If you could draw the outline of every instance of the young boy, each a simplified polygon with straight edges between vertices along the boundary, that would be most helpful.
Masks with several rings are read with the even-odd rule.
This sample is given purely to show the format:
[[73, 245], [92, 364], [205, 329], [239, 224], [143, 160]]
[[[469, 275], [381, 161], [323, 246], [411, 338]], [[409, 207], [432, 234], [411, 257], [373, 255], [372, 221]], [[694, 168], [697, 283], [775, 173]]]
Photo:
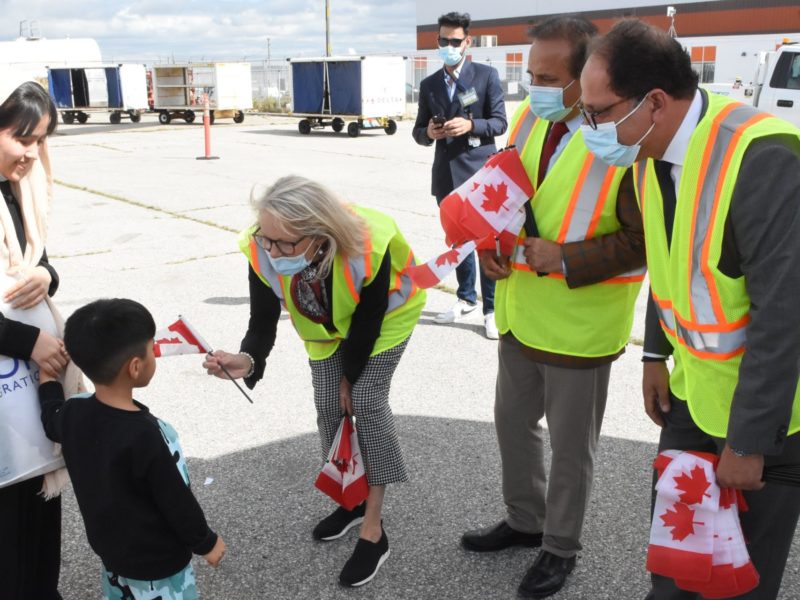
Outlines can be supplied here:
[[158, 597], [164, 600], [190, 600], [198, 598], [191, 558], [192, 553], [201, 555], [215, 568], [226, 550], [223, 540], [208, 527], [202, 510], [191, 492], [186, 464], [174, 428], [152, 415], [148, 408], [133, 399], [132, 389], [147, 386], [155, 371], [154, 340], [155, 324], [146, 307], [127, 299], [98, 300], [77, 310], [66, 322], [64, 340], [71, 359], [95, 383], [96, 393], [72, 398], [65, 402], [62, 386], [43, 372], [39, 392], [44, 428], [49, 438], [61, 445], [91, 547], [100, 557], [104, 567], [102, 587], [105, 600], [142, 600]]

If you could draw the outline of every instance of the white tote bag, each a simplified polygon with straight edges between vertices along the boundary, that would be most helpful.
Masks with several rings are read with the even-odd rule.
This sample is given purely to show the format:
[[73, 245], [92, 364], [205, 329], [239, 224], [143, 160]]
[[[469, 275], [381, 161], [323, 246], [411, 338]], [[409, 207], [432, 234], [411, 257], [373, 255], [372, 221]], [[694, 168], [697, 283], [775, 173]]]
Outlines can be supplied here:
[[[62, 457], [56, 455], [55, 444], [46, 437], [41, 422], [38, 394], [39, 366], [32, 362], [0, 355], [0, 488], [56, 470], [64, 466]], [[43, 301], [32, 308], [25, 310], [13, 308], [2, 300], [2, 296], [7, 288], [14, 284], [16, 279], [0, 272], [0, 310], [6, 318], [35, 326], [55, 336], [58, 331], [53, 315], [47, 303]]]

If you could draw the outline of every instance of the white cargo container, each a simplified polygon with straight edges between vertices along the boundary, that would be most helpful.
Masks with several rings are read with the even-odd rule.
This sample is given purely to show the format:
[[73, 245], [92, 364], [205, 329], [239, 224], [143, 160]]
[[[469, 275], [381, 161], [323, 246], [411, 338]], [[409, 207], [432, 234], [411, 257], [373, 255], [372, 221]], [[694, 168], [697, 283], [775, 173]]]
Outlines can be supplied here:
[[123, 116], [129, 117], [132, 122], [140, 122], [141, 114], [148, 108], [146, 70], [143, 64], [124, 64], [86, 66], [77, 65], [53, 66], [47, 67], [49, 92], [62, 116], [63, 121], [69, 124], [75, 121], [85, 124], [91, 113], [109, 113], [109, 121], [114, 124], [120, 123]]
[[174, 118], [183, 118], [188, 124], [194, 121], [198, 113], [202, 116], [204, 95], [208, 95], [210, 110], [210, 119], [212, 123], [219, 118], [232, 118], [237, 123], [244, 121], [244, 111], [252, 108], [252, 89], [251, 66], [245, 62], [211, 62], [209, 63], [196, 63], [156, 65], [152, 68], [153, 110], [159, 113], [159, 121], [163, 124], [167, 124]]
[[345, 120], [354, 119], [346, 128], [351, 137], [357, 137], [362, 129], [380, 128], [390, 135], [396, 133], [397, 125], [393, 117], [399, 118], [405, 113], [405, 58], [394, 56], [339, 56], [333, 57], [290, 59], [292, 76], [292, 115], [304, 117], [298, 124], [299, 133], [308, 134], [313, 129], [320, 129], [330, 125], [337, 132], [344, 130]]

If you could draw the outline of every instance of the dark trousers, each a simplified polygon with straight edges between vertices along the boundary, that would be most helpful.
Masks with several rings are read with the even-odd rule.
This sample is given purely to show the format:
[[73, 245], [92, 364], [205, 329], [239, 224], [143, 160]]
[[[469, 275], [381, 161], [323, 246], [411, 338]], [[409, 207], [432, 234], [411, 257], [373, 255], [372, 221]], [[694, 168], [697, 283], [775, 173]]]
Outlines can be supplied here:
[[46, 501], [37, 493], [42, 489], [43, 477], [38, 477], [0, 489], [0, 597], [4, 600], [62, 600], [57, 590], [60, 567], [61, 523], [61, 497]]
[[[465, 258], [461, 264], [456, 267], [456, 276], [458, 284], [458, 288], [456, 294], [458, 298], [472, 304], [477, 303], [476, 280], [476, 271], [480, 272], [480, 279], [481, 293], [483, 301], [483, 315], [495, 312], [494, 311], [495, 281], [488, 278], [480, 266], [476, 267], [476, 261], [474, 252]], [[445, 196], [437, 197], [437, 205], [441, 204]]]
[[[751, 559], [760, 576], [759, 586], [750, 593], [736, 597], [737, 600], [772, 600], [777, 598], [785, 566], [800, 513], [800, 488], [767, 483], [761, 491], [743, 493], [750, 510], [740, 514], [742, 527]], [[693, 422], [686, 403], [671, 395], [672, 408], [665, 416], [666, 425], [660, 434], [659, 449], [691, 450], [718, 453], [724, 445], [724, 440], [712, 437], [700, 430]], [[672, 579], [651, 574], [652, 588], [646, 600], [700, 600], [701, 595], [677, 589]], [[771, 465], [800, 463], [800, 434], [787, 437], [782, 455], [765, 457], [765, 464]]]

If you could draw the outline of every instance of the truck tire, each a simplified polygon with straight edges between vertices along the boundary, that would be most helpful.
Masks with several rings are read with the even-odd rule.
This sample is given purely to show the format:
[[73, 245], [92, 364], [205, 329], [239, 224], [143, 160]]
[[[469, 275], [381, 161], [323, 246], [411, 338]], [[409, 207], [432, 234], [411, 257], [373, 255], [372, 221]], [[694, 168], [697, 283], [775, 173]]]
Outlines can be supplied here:
[[360, 132], [360, 125], [356, 122], [349, 123], [347, 128], [347, 132], [349, 136], [354, 138], [359, 136]]
[[237, 111], [233, 117], [233, 121], [238, 124], [242, 123], [244, 121], [245, 117], [243, 111]]
[[171, 116], [168, 111], [160, 111], [158, 119], [160, 123], [165, 125], [170, 123], [171, 121]]
[[187, 123], [193, 123], [195, 120], [196, 116], [193, 110], [186, 110], [183, 114], [184, 121]]
[[62, 119], [65, 124], [70, 124], [74, 123], [75, 117], [73, 113], [62, 113]]
[[79, 123], [84, 124], [88, 121], [89, 116], [85, 113], [81, 112], [77, 114], [77, 119]]
[[344, 120], [338, 117], [337, 117], [333, 119], [332, 124], [332, 128], [334, 132], [341, 132], [344, 128], [345, 124]]
[[112, 112], [109, 117], [110, 122], [113, 124], [117, 124], [121, 123], [122, 117], [120, 112]]
[[396, 133], [397, 129], [397, 124], [394, 120], [390, 119], [389, 119], [386, 126], [385, 131], [387, 135], [393, 135]]
[[311, 124], [308, 119], [304, 119], [298, 122], [298, 130], [300, 134], [307, 135], [311, 132]]

